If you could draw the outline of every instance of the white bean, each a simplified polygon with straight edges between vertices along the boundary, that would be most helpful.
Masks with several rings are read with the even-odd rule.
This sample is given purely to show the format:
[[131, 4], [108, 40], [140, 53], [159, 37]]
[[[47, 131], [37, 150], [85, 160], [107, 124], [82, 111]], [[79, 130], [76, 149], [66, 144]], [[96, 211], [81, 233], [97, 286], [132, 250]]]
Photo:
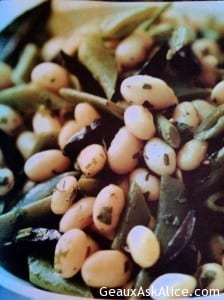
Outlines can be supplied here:
[[207, 150], [208, 146], [207, 142], [206, 142], [193, 139], [183, 145], [179, 151], [177, 155], [177, 163], [178, 167], [182, 170], [187, 171], [193, 170], [200, 166], [202, 162], [206, 157]]
[[132, 134], [130, 132], [126, 127], [122, 127], [116, 134], [113, 139], [111, 143], [107, 153], [108, 159], [108, 163], [111, 170], [118, 174], [124, 174], [128, 173], [134, 169], [138, 163], [139, 159], [139, 155], [143, 147], [143, 142], [139, 139], [138, 139]]
[[24, 124], [23, 120], [20, 114], [12, 108], [9, 106], [2, 104], [0, 104], [0, 129], [7, 133], [8, 135], [13, 136], [17, 135], [21, 130]]
[[145, 60], [149, 51], [149, 50], [153, 44], [153, 41], [149, 34], [142, 32], [136, 32], [132, 34], [123, 39], [118, 45], [115, 50], [115, 57], [117, 62], [119, 66], [126, 68], [132, 68], [136, 66]]
[[224, 103], [224, 80], [221, 81], [215, 85], [213, 89], [212, 88], [211, 97], [211, 101], [215, 104], [220, 105]]
[[35, 133], [46, 133], [44, 132], [53, 133], [57, 133], [60, 131], [61, 127], [60, 120], [59, 122], [59, 117], [53, 115], [51, 110], [41, 106], [35, 113], [33, 117], [32, 122], [33, 129]]
[[86, 234], [82, 230], [78, 229], [71, 229], [71, 230], [62, 235], [56, 244], [54, 260], [54, 267], [56, 271], [60, 273], [63, 278], [68, 278], [73, 277], [77, 273], [78, 273], [81, 267], [85, 260], [88, 249], [88, 244]]
[[145, 104], [153, 109], [163, 109], [177, 104], [178, 100], [173, 91], [164, 81], [158, 78], [147, 75], [134, 75], [127, 78], [122, 81], [120, 90], [122, 95], [126, 101], [130, 104], [137, 104], [141, 105]]
[[96, 109], [91, 105], [89, 103], [81, 102], [76, 105], [74, 111], [74, 117], [77, 122], [84, 127], [85, 126], [89, 125], [93, 122], [99, 119], [100, 119], [100, 115]]
[[70, 137], [81, 130], [82, 126], [74, 120], [69, 120], [63, 125], [59, 133], [58, 138], [58, 143], [61, 149], [63, 149]]
[[221, 52], [219, 47], [216, 41], [212, 40], [213, 39], [203, 38], [199, 38], [201, 39], [197, 39], [192, 45], [192, 49], [195, 54], [199, 57], [207, 56], [210, 55], [219, 56]]
[[158, 240], [152, 230], [147, 227], [141, 225], [137, 225], [132, 228], [129, 232], [127, 238], [127, 244], [131, 255], [136, 264], [137, 264], [143, 268], [151, 267], [152, 266], [156, 263], [160, 256], [160, 245]]
[[119, 186], [111, 184], [102, 189], [98, 194], [95, 201], [93, 209], [93, 220], [94, 224], [98, 230], [104, 234], [112, 233], [118, 224], [125, 202], [125, 198], [123, 190]]
[[132, 266], [128, 258], [125, 254], [120, 251], [116, 250], [100, 250], [93, 254], [87, 258], [82, 266], [81, 270], [81, 274], [84, 281], [88, 286], [95, 287], [106, 287], [110, 288], [117, 287], [121, 286], [127, 283], [130, 278]]
[[36, 136], [34, 132], [25, 130], [27, 131], [22, 131], [18, 136], [16, 140], [16, 145], [18, 149], [24, 158], [24, 159], [28, 159], [30, 156], [32, 152], [36, 142]]
[[41, 54], [43, 58], [44, 61], [50, 61], [54, 59], [60, 51], [62, 49], [64, 42], [64, 38], [60, 36], [58, 36], [50, 39], [44, 44], [41, 50]]
[[172, 148], [161, 139], [156, 137], [155, 137], [146, 143], [144, 149], [143, 154], [145, 162], [149, 169], [159, 175], [170, 175], [174, 173], [176, 168], [176, 154], [173, 148]]
[[102, 145], [96, 144], [92, 144], [90, 145], [85, 147], [79, 154], [77, 158], [77, 163], [82, 172], [87, 176], [91, 177], [95, 175], [101, 171], [104, 167], [106, 163], [107, 157], [106, 153]]
[[[207, 263], [201, 266], [200, 266], [197, 272], [196, 276], [198, 280], [199, 286], [201, 288], [210, 290], [211, 289], [217, 289], [221, 291], [223, 291], [224, 289], [224, 270], [221, 264], [215, 263]], [[205, 285], [206, 283], [206, 287]]]
[[195, 108], [196, 109], [201, 120], [202, 120], [208, 116], [209, 115], [213, 113], [215, 109], [215, 106], [208, 102], [204, 100], [196, 99], [197, 100], [193, 100], [192, 103]]
[[136, 169], [130, 173], [130, 182], [136, 182], [140, 190], [147, 198], [147, 200], [152, 201], [158, 200], [159, 199], [160, 189], [160, 180], [154, 175], [149, 173], [151, 172], [145, 168], [138, 168]]
[[[169, 300], [178, 298], [189, 297], [192, 295], [195, 289], [197, 284], [196, 280], [193, 276], [185, 274], [179, 273], [166, 273], [156, 278], [151, 284], [149, 288], [150, 292], [151, 297], [152, 296], [153, 300]], [[167, 291], [163, 294], [159, 293], [155, 293], [155, 291], [162, 291], [160, 290]]]
[[194, 106], [191, 102], [183, 101], [185, 102], [180, 103], [176, 106], [173, 114], [173, 118], [176, 122], [185, 124], [191, 127], [193, 132], [198, 126], [200, 122], [200, 118], [198, 113]]
[[95, 197], [84, 197], [79, 200], [72, 205], [65, 213], [62, 217], [59, 224], [59, 228], [61, 232], [66, 232], [73, 228], [76, 228], [83, 229], [92, 223], [93, 208], [95, 200]]
[[15, 184], [15, 180], [13, 172], [10, 169], [6, 168], [0, 168], [0, 196], [6, 195], [14, 186]]
[[88, 235], [86, 235], [87, 239], [87, 253], [86, 257], [87, 257], [100, 250], [100, 246], [99, 245], [93, 238]]
[[51, 210], [56, 214], [64, 214], [71, 206], [76, 196], [77, 192], [78, 184], [76, 179], [74, 176], [68, 175], [61, 179], [56, 186], [55, 190], [53, 192], [51, 199]]
[[38, 64], [32, 71], [31, 76], [31, 80], [36, 83], [52, 91], [53, 92], [58, 92], [60, 88], [67, 87], [69, 86], [69, 77], [67, 72], [64, 68], [57, 64], [52, 62], [45, 62]]
[[52, 177], [57, 174], [64, 172], [69, 168], [70, 164], [70, 160], [66, 157], [64, 156], [60, 150], [54, 149], [50, 149], [52, 150], [47, 150], [39, 152], [31, 156], [26, 162], [24, 166], [24, 169], [25, 173], [28, 177], [30, 179], [34, 181], [43, 181], [48, 179]]
[[148, 140], [153, 137], [156, 131], [155, 127], [152, 113], [146, 108], [140, 105], [131, 105], [125, 110], [124, 117], [124, 121], [125, 125], [132, 134], [138, 138], [144, 140]]

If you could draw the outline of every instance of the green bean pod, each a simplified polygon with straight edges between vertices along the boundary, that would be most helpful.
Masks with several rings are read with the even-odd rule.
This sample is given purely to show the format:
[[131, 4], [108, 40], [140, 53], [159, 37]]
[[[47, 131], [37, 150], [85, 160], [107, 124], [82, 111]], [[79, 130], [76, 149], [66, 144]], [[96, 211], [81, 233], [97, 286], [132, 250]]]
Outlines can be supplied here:
[[[154, 277], [150, 274], [151, 270], [150, 269], [142, 268], [138, 273], [135, 280], [133, 289], [137, 291], [144, 290], [148, 289], [153, 280]], [[141, 299], [142, 299], [142, 295], [137, 293], [133, 295], [131, 295], [130, 300]]]
[[179, 180], [170, 176], [165, 175], [161, 177], [161, 184], [159, 204], [156, 222], [155, 232], [160, 242], [162, 252], [165, 253], [169, 243], [171, 239], [176, 233], [178, 229], [182, 223], [189, 209], [189, 204], [185, 196], [185, 185]]
[[224, 132], [224, 116], [221, 116], [217, 121], [217, 123], [213, 126], [206, 130], [207, 129], [195, 133], [194, 138], [199, 140], [204, 141], [209, 139], [214, 138], [218, 136]]
[[164, 141], [172, 147], [174, 148], [178, 148], [180, 146], [181, 140], [180, 134], [177, 128], [165, 117], [161, 114], [157, 114], [155, 118], [156, 120], [156, 126], [159, 134], [164, 140]]
[[12, 75], [13, 81], [17, 84], [27, 83], [30, 82], [31, 78], [31, 74], [32, 70], [37, 63], [38, 63], [39, 57], [39, 52], [37, 46], [34, 44], [27, 44], [22, 53], [16, 66], [13, 71]]
[[134, 182], [130, 188], [128, 196], [126, 202], [125, 207], [121, 216], [120, 220], [111, 248], [114, 249], [121, 250], [125, 249], [127, 236], [129, 232], [133, 227], [137, 225], [141, 225], [148, 226], [151, 214], [149, 208], [143, 195], [139, 190], [138, 186]]
[[212, 114], [208, 115], [208, 117], [204, 118], [202, 122], [200, 124], [195, 133], [195, 135], [196, 135], [205, 130], [207, 130], [214, 126], [221, 116], [222, 117], [224, 114], [224, 104], [222, 104], [215, 109]]
[[123, 120], [124, 108], [123, 108], [115, 103], [102, 97], [96, 96], [88, 93], [67, 88], [61, 88], [59, 92], [61, 96], [65, 99], [70, 102], [73, 102], [74, 105], [81, 102], [85, 102], [90, 104], [94, 106], [97, 109], [107, 112], [107, 113], [111, 114], [121, 120]]
[[53, 110], [69, 108], [73, 108], [75, 104], [70, 101], [64, 99], [60, 96], [54, 93], [49, 91], [38, 85], [33, 83], [28, 84], [23, 84], [16, 86], [0, 91], [0, 104], [8, 105], [19, 111], [24, 114], [25, 113], [34, 113], [41, 104], [46, 106]]
[[74, 279], [65, 279], [55, 270], [53, 266], [49, 261], [35, 257], [28, 257], [29, 277], [30, 282], [37, 286], [41, 288], [55, 293], [71, 295], [84, 298], [92, 298], [91, 290], [82, 282], [77, 281], [77, 279], [73, 280]]
[[1, 230], [0, 233], [0, 244], [7, 238], [8, 238], [15, 232], [24, 227], [33, 226], [36, 224], [42, 224], [45, 222], [55, 218], [55, 217], [51, 211], [51, 195], [38, 201], [20, 208], [15, 209], [8, 212], [0, 216], [0, 226]]
[[118, 74], [117, 65], [114, 57], [111, 53], [109, 49], [105, 48], [103, 41], [100, 35], [96, 34], [90, 34], [85, 36], [80, 45], [78, 51], [78, 58], [81, 63], [91, 72], [93, 77], [97, 80], [103, 89], [105, 94], [109, 100], [111, 99], [114, 93]]

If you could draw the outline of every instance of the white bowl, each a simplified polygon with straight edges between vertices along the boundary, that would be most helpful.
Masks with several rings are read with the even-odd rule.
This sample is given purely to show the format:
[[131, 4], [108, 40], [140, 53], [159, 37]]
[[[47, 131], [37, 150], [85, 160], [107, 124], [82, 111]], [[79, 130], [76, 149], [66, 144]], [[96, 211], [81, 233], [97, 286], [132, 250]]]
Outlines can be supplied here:
[[[136, 2], [114, 2], [86, 1], [58, 0], [53, 0], [53, 7], [54, 13], [50, 22], [49, 23], [49, 28], [55, 35], [67, 33], [69, 29], [73, 29], [91, 21], [91, 22], [100, 15], [102, 18], [107, 15], [118, 11], [128, 6], [136, 7], [136, 5], [148, 6], [149, 5], [164, 5], [164, 3]], [[12, 291], [17, 294], [24, 296], [30, 299], [53, 300], [71, 300], [80, 299], [80, 297], [59, 294], [45, 291], [35, 287], [30, 283], [19, 278], [9, 272], [0, 265], [0, 285], [5, 288]], [[173, 6], [173, 10], [177, 12], [180, 16], [186, 16], [190, 19], [202, 20], [209, 16], [215, 16], [220, 19], [223, 18], [224, 10], [224, 2], [220, 1], [197, 1], [193, 2], [174, 2]], [[224, 299], [224, 294], [219, 296], [209, 296], [205, 299]], [[13, 6], [16, 2], [19, 7], [21, 3], [19, 0], [15, 0], [11, 2], [13, 10]], [[206, 297], [197, 297], [196, 299], [204, 300]], [[9, 1], [6, 6], [9, 10]], [[35, 0], [34, 2], [42, 1], [45, 0]], [[21, 6], [18, 12], [21, 13]], [[4, 12], [1, 8], [1, 14]], [[2, 25], [4, 28], [5, 24]], [[27, 6], [29, 1], [27, 1]]]

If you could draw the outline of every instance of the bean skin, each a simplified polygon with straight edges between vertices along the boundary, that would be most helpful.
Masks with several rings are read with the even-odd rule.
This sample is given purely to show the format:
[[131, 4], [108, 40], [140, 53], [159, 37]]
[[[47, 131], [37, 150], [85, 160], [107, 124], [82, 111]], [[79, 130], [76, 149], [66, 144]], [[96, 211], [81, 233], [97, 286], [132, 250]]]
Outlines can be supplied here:
[[24, 166], [24, 169], [25, 173], [28, 177], [30, 179], [34, 181], [43, 181], [48, 179], [52, 177], [57, 174], [64, 172], [68, 170], [70, 165], [70, 160], [66, 157], [64, 156], [60, 150], [54, 149], [50, 149], [52, 150], [47, 150], [39, 152], [31, 156], [26, 162]]
[[51, 198], [51, 210], [56, 214], [64, 214], [71, 206], [76, 196], [78, 187], [78, 183], [75, 177], [74, 176], [70, 176], [68, 175], [61, 179], [56, 186]]
[[83, 228], [85, 228], [92, 223], [93, 207], [95, 201], [95, 197], [84, 197], [79, 200], [72, 205], [66, 212], [62, 217], [60, 221], [59, 226], [61, 232], [66, 232], [73, 228], [85, 229]]
[[125, 254], [120, 251], [116, 250], [100, 250], [93, 254], [87, 258], [82, 266], [81, 270], [81, 274], [83, 279], [88, 286], [95, 287], [106, 287], [110, 288], [117, 287], [121, 286], [127, 283], [130, 278], [132, 266], [128, 258]]
[[123, 190], [119, 186], [111, 184], [102, 189], [98, 194], [95, 201], [93, 209], [93, 220], [94, 224], [98, 230], [104, 234], [108, 234], [112, 233], [118, 224], [122, 210], [123, 210], [125, 202], [125, 198]]
[[69, 278], [73, 276], [80, 271], [81, 267], [84, 262], [87, 253], [88, 243], [86, 235], [82, 230], [78, 229], [71, 229], [71, 230], [62, 235], [56, 244], [54, 260], [54, 267], [60, 274], [64, 278]]

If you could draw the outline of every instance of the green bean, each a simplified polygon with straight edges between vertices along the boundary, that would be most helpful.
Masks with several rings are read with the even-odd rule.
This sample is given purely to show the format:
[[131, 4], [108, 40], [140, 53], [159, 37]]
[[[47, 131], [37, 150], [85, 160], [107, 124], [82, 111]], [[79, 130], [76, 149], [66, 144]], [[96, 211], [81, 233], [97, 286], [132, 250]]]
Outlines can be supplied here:
[[224, 206], [218, 204], [218, 200], [223, 199], [224, 199], [224, 191], [219, 191], [221, 192], [217, 192], [209, 196], [206, 200], [206, 204], [207, 208], [211, 210], [212, 212], [223, 213], [224, 213]]
[[43, 224], [45, 220], [49, 221], [55, 217], [51, 211], [51, 195], [38, 201], [34, 203], [27, 205], [23, 207], [12, 210], [4, 214], [0, 215], [0, 244], [7, 238], [8, 238], [16, 231], [21, 228], [35, 225], [36, 223]]
[[173, 33], [173, 34], [170, 41], [170, 48], [167, 54], [167, 59], [170, 60], [175, 54], [177, 52], [183, 47], [191, 43], [195, 40], [196, 36], [194, 30], [193, 32], [192, 28], [184, 26], [179, 26]]
[[113, 16], [110, 16], [106, 18], [101, 22], [100, 27], [103, 38], [108, 39], [119, 39], [131, 33], [140, 23], [149, 18], [152, 18], [157, 12], [157, 7], [151, 6], [145, 6], [143, 7], [138, 8], [136, 7], [132, 7], [128, 9], [119, 11], [117, 14], [113, 14]]
[[[144, 291], [148, 289], [153, 280], [153, 278], [151, 274], [150, 275], [151, 270], [149, 269], [141, 269], [138, 273], [136, 277], [134, 285], [133, 290], [139, 291], [142, 290]], [[141, 293], [136, 293], [136, 295], [131, 295], [131, 296], [130, 300], [141, 299], [142, 299], [142, 297]]]
[[196, 135], [205, 130], [207, 130], [214, 126], [221, 116], [222, 117], [224, 114], [224, 104], [218, 106], [212, 113], [205, 118], [203, 120], [197, 129], [195, 133], [195, 135]]
[[165, 11], [170, 8], [172, 4], [170, 3], [168, 3], [162, 6], [157, 8], [155, 12], [151, 18], [147, 18], [144, 22], [142, 22], [138, 28], [139, 29], [146, 31], [148, 31], [152, 28], [151, 27]]
[[195, 135], [194, 133], [194, 138], [200, 140], [204, 141], [209, 139], [214, 138], [218, 136], [222, 133], [224, 132], [224, 116], [221, 116], [217, 121], [217, 122], [214, 126], [209, 128], [209, 129], [198, 132], [196, 131]]
[[99, 83], [103, 89], [105, 94], [109, 100], [111, 99], [115, 91], [116, 81], [117, 81], [118, 73], [116, 61], [114, 57], [109, 49], [105, 48], [103, 41], [100, 35], [96, 34], [90, 34], [85, 36], [80, 45], [78, 51], [78, 58], [81, 63], [90, 71], [92, 75]]
[[78, 181], [78, 187], [79, 189], [84, 195], [95, 196], [99, 193], [100, 190], [108, 184], [108, 181], [104, 179], [97, 178], [93, 178], [82, 176], [81, 176]]
[[141, 225], [148, 226], [150, 218], [150, 211], [145, 199], [143, 195], [139, 190], [138, 186], [134, 183], [133, 183], [130, 188], [125, 207], [122, 214], [114, 239], [112, 243], [112, 249], [124, 249], [126, 246], [126, 239], [128, 234], [131, 229], [132, 228], [137, 225]]
[[156, 122], [156, 126], [159, 134], [164, 140], [164, 141], [172, 147], [174, 148], [178, 148], [179, 147], [181, 142], [181, 138], [178, 130], [168, 119], [161, 114], [157, 114], [155, 117]]
[[168, 246], [169, 242], [174, 235], [177, 231], [186, 216], [187, 212], [189, 209], [189, 204], [185, 196], [185, 185], [179, 180], [170, 176], [165, 175], [161, 177], [161, 183], [159, 204], [156, 222], [155, 232], [160, 242], [162, 252], [165, 253]]
[[47, 261], [46, 259], [42, 259], [35, 257], [28, 257], [29, 277], [30, 282], [39, 287], [45, 290], [51, 291], [57, 293], [77, 296], [78, 297], [91, 298], [93, 297], [89, 288], [82, 282], [77, 281], [77, 279], [66, 279], [62, 278], [58, 272], [54, 268], [51, 262]]
[[31, 83], [29, 84], [23, 84], [16, 86], [0, 91], [0, 104], [8, 105], [19, 111], [24, 114], [27, 113], [34, 113], [41, 104], [45, 105], [53, 110], [56, 109], [70, 108], [75, 107], [73, 103], [65, 100], [60, 96], [47, 90], [36, 84]]
[[39, 59], [39, 54], [38, 49], [35, 44], [27, 44], [22, 53], [16, 66], [13, 71], [12, 75], [13, 81], [17, 84], [27, 83], [30, 82], [31, 78], [31, 74], [32, 70], [37, 63]]
[[73, 102], [74, 105], [80, 102], [86, 102], [92, 105], [96, 108], [111, 114], [118, 118], [118, 119], [123, 120], [124, 108], [121, 107], [115, 103], [111, 101], [101, 97], [97, 96], [84, 92], [78, 91], [73, 89], [65, 88], [61, 88], [59, 92], [63, 97], [64, 98], [70, 102]]

